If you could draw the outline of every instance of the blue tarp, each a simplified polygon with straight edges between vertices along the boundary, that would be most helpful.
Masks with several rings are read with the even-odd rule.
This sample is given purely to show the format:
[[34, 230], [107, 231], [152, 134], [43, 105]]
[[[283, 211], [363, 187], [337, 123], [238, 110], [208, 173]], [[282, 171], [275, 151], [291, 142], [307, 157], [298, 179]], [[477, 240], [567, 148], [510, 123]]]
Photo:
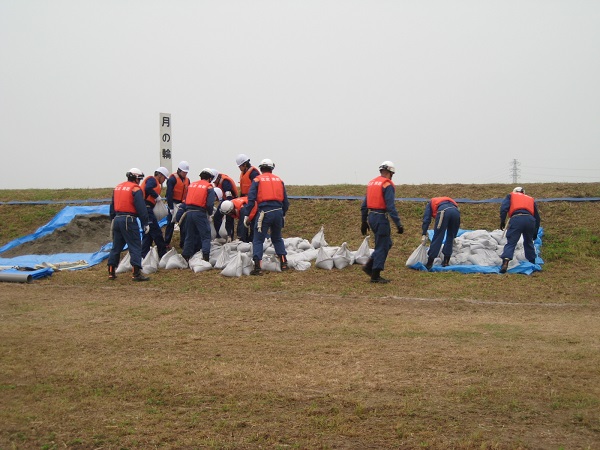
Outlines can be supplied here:
[[[544, 233], [543, 227], [540, 227], [536, 238], [534, 242], [536, 253], [536, 265], [526, 261], [521, 261], [519, 265], [508, 270], [507, 273], [516, 274], [523, 274], [530, 275], [535, 272], [542, 270], [541, 265], [545, 264], [540, 256], [540, 250]], [[499, 273], [500, 266], [463, 265], [451, 265], [444, 267], [435, 264], [429, 272], [456, 272], [468, 274], [475, 273]], [[427, 271], [425, 264], [418, 263], [407, 267], [417, 270]], [[456, 237], [473, 230], [466, 230], [460, 229]], [[429, 239], [433, 239], [433, 230], [428, 230]]]
[[18, 238], [12, 241], [0, 248], [0, 266], [36, 268], [43, 265], [55, 266], [59, 268], [77, 269], [81, 269], [98, 264], [108, 257], [109, 252], [112, 247], [112, 243], [106, 245], [94, 253], [63, 253], [48, 255], [26, 255], [10, 258], [2, 258], [2, 253], [17, 246], [43, 237], [52, 233], [57, 229], [66, 225], [77, 215], [96, 214], [109, 214], [109, 205], [102, 205], [98, 206], [67, 206], [56, 215], [51, 221], [39, 228], [33, 234]]

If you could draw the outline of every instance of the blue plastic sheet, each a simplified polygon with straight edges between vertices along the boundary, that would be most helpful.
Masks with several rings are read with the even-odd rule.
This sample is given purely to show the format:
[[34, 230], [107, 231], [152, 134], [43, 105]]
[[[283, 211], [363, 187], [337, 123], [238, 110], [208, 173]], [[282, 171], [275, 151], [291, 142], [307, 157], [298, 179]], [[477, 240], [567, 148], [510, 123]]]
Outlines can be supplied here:
[[[536, 250], [536, 263], [534, 264], [527, 261], [521, 261], [519, 265], [508, 270], [507, 273], [514, 274], [521, 274], [530, 275], [535, 272], [541, 271], [544, 263], [543, 259], [539, 256], [542, 243], [542, 238], [544, 234], [543, 227], [540, 227], [536, 238], [534, 242], [534, 246]], [[451, 265], [444, 267], [435, 264], [429, 272], [456, 272], [468, 274], [477, 273], [491, 274], [500, 272], [500, 266], [463, 265]], [[425, 264], [418, 263], [408, 267], [416, 270], [427, 271]], [[456, 237], [473, 230], [466, 230], [460, 229]], [[429, 239], [433, 239], [433, 230], [428, 230]]]

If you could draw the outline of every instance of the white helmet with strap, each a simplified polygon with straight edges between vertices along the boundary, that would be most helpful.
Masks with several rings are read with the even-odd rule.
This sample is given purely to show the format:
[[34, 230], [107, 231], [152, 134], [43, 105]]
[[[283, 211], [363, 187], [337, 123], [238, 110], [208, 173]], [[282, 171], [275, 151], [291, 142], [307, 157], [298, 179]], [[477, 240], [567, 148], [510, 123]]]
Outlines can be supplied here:
[[275, 165], [271, 159], [266, 158], [262, 160], [259, 165], [259, 169], [265, 168], [274, 169], [275, 167]]
[[220, 209], [221, 213], [226, 215], [232, 213], [234, 209], [234, 205], [232, 201], [226, 200], [220, 204]]
[[393, 162], [389, 161], [385, 161], [379, 166], [379, 170], [386, 170], [393, 174], [395, 173], [395, 166]]

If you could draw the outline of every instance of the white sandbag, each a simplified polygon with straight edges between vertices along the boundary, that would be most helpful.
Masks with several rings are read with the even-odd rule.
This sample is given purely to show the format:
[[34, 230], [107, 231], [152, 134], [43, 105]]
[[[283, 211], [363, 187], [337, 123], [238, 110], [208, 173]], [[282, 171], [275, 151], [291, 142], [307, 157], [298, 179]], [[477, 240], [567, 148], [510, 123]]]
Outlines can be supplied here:
[[302, 239], [298, 244], [297, 246], [298, 250], [308, 250], [313, 248], [311, 244], [308, 240], [304, 239]]
[[130, 255], [128, 251], [126, 254], [121, 260], [115, 271], [118, 275], [118, 273], [123, 273], [132, 271], [132, 268], [130, 260]]
[[311, 268], [311, 264], [309, 261], [301, 260], [296, 261], [292, 264], [290, 264], [288, 259], [288, 265], [294, 269], [300, 271], [305, 271]]
[[320, 231], [312, 238], [311, 243], [312, 247], [316, 249], [328, 246], [328, 244], [325, 240], [324, 233], [324, 226], [321, 226]]
[[263, 255], [263, 258], [261, 264], [261, 269], [267, 271], [277, 272], [281, 272], [280, 262], [279, 262], [278, 258], [274, 255]]
[[157, 272], [159, 260], [158, 256], [158, 252], [156, 246], [152, 246], [146, 257], [143, 258], [142, 263], [142, 273], [149, 274]]
[[250, 274], [254, 267], [253, 261], [251, 256], [247, 254], [243, 253], [240, 252], [241, 256], [242, 264], [242, 274], [245, 275], [250, 275]]
[[223, 248], [215, 262], [214, 267], [217, 269], [224, 269], [228, 264], [232, 257], [235, 256], [230, 253], [228, 248], [224, 247]]
[[226, 216], [223, 216], [220, 228], [218, 231], [219, 238], [220, 237], [226, 239], [228, 238], [228, 234], [226, 228]]
[[168, 207], [165, 200], [163, 199], [159, 199], [161, 200], [157, 200], [155, 205], [153, 209], [153, 212], [158, 222], [168, 215]]
[[189, 267], [188, 262], [184, 259], [182, 255], [178, 254], [172, 256], [167, 260], [165, 269], [167, 270], [176, 269], [185, 269]]
[[295, 261], [310, 261], [315, 260], [318, 254], [318, 249], [310, 249], [302, 252], [299, 252], [295, 254], [288, 255], [288, 266], [290, 261], [290, 260]]
[[340, 248], [336, 252], [333, 257], [334, 266], [338, 269], [342, 269], [348, 266], [353, 264], [354, 258], [350, 251], [348, 249], [345, 241]]
[[236, 254], [231, 258], [227, 264], [220, 273], [224, 276], [231, 277], [241, 277], [242, 275], [243, 267], [242, 260], [240, 252], [236, 252]]
[[210, 262], [203, 260], [203, 256], [201, 251], [193, 255], [189, 260], [188, 264], [191, 270], [195, 273], [211, 270], [213, 267]]
[[318, 268], [327, 270], [331, 270], [334, 266], [333, 258], [326, 253], [323, 247], [319, 247], [315, 265]]
[[421, 263], [425, 265], [427, 263], [428, 257], [427, 253], [430, 247], [423, 244], [420, 244], [412, 253], [409, 257], [406, 262], [406, 266], [413, 266], [417, 264], [417, 263]]
[[251, 253], [252, 251], [252, 244], [250, 243], [242, 242], [237, 246], [237, 250], [243, 253]]
[[213, 216], [209, 216], [209, 220], [211, 232], [211, 240], [213, 240], [217, 238], [218, 236], [217, 230], [215, 228], [214, 223]]
[[171, 257], [175, 256], [177, 253], [175, 248], [171, 248], [164, 254], [160, 260], [158, 265], [159, 269], [165, 269], [168, 261]]
[[363, 240], [357, 251], [354, 253], [354, 257], [355, 263], [363, 265], [367, 263], [372, 253], [369, 247], [369, 234]]
[[[174, 203], [173, 206], [171, 222], [172, 223], [176, 224], [177, 223], [177, 221], [176, 217], [180, 207], [180, 203]], [[176, 225], [176, 231], [179, 231], [179, 227]]]

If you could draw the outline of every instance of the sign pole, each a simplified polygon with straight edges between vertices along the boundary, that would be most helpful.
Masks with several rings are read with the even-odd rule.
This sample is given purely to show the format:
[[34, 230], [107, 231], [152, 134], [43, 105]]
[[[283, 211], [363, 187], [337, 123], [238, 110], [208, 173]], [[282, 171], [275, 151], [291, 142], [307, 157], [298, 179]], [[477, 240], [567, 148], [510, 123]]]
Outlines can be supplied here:
[[172, 171], [172, 140], [171, 117], [171, 113], [160, 113], [159, 117], [160, 131], [160, 166], [166, 167], [170, 174]]

